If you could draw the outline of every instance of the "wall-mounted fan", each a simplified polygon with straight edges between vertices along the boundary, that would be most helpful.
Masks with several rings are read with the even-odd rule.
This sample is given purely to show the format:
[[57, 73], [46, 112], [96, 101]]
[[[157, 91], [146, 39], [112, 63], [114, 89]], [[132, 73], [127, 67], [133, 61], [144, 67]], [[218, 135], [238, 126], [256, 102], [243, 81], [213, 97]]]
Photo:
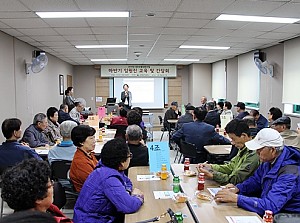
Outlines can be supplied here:
[[48, 62], [48, 58], [44, 51], [33, 51], [33, 56], [32, 61], [31, 63], [27, 63], [25, 60], [25, 70], [26, 74], [29, 74], [30, 70], [34, 73], [38, 73], [42, 71], [44, 69]]
[[257, 58], [254, 58], [254, 60], [255, 64], [260, 71], [262, 73], [271, 76], [269, 77], [273, 77], [274, 76], [273, 69], [274, 69], [273, 65], [272, 65], [267, 61], [262, 62], [261, 59]]

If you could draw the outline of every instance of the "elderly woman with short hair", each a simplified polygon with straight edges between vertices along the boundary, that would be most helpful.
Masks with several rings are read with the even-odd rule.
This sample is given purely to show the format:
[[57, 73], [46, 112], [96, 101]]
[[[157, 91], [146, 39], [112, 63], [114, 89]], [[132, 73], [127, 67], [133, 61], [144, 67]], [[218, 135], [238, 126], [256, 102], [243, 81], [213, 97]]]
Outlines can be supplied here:
[[58, 122], [58, 109], [54, 107], [49, 107], [47, 111], [48, 125], [46, 129], [45, 128], [45, 133], [49, 141], [55, 143], [59, 140], [61, 139], [60, 129], [60, 125]]
[[75, 146], [77, 146], [77, 149], [74, 155], [70, 170], [70, 177], [74, 186], [76, 191], [80, 193], [82, 186], [86, 179], [96, 166], [98, 162], [93, 152], [96, 143], [95, 136], [96, 130], [89, 126], [85, 125], [81, 125], [74, 128], [71, 133], [71, 138]]
[[59, 160], [65, 160], [72, 161], [77, 148], [73, 143], [71, 139], [71, 134], [72, 130], [78, 125], [73, 121], [64, 121], [60, 126], [60, 131], [62, 138], [63, 136], [63, 141], [51, 149], [48, 154], [48, 160], [50, 164], [54, 161]]
[[48, 212], [52, 214], [56, 220], [56, 222], [72, 222], [71, 220], [64, 216], [62, 212], [56, 206], [52, 204], [53, 200], [53, 182], [50, 181], [50, 176], [51, 172], [48, 164], [44, 161], [34, 159], [30, 159], [24, 161], [13, 167], [7, 170], [2, 176], [2, 187], [1, 196], [4, 201], [7, 202], [8, 206], [16, 212], [20, 211], [29, 210], [35, 211]]
[[124, 222], [124, 214], [127, 214], [135, 212], [140, 208], [144, 201], [143, 193], [138, 189], [134, 188], [129, 178], [125, 176], [124, 171], [128, 168], [132, 155], [123, 139], [116, 138], [107, 142], [104, 146], [101, 153], [101, 160], [94, 171], [89, 176], [84, 184], [76, 203], [74, 210], [74, 222], [78, 223], [87, 222]]

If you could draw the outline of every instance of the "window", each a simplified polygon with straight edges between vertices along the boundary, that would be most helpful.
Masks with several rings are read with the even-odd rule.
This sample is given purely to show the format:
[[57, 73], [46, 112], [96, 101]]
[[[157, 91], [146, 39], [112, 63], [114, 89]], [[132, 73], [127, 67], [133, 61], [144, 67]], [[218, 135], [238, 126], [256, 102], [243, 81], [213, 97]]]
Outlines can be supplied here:
[[295, 116], [300, 117], [300, 105], [292, 104], [284, 104], [284, 114], [287, 115]]
[[255, 103], [245, 102], [245, 104], [246, 108], [255, 109], [259, 109], [259, 103]]
[[293, 105], [293, 113], [295, 113], [300, 114], [300, 105]]

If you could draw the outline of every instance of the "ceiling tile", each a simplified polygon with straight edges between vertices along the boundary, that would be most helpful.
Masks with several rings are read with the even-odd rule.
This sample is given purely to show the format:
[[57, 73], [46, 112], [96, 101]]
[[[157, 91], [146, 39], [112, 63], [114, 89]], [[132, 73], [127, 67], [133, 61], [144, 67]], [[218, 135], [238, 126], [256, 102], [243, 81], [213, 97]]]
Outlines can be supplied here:
[[84, 18], [80, 18], [64, 19], [54, 18], [50, 18], [52, 19], [44, 19], [44, 21], [52, 27], [56, 27], [54, 28], [60, 27], [64, 27], [68, 28], [75, 27], [87, 27], [88, 25]]
[[17, 37], [24, 36], [24, 34], [20, 32], [15, 29], [2, 29], [2, 31], [12, 36]]
[[50, 28], [29, 28], [27, 29], [18, 29], [18, 31], [22, 32], [24, 34], [29, 36], [34, 35], [57, 35], [59, 34], [52, 29]]
[[96, 34], [127, 34], [127, 28], [125, 27], [100, 27], [102, 28], [96, 27], [91, 27], [93, 33]]
[[134, 18], [130, 18], [130, 21], [129, 26], [132, 27], [164, 27], [168, 24], [169, 20], [168, 18], [164, 18], [148, 17], [132, 17]]
[[285, 17], [290, 17], [299, 18], [300, 6], [300, 2], [296, 3], [297, 2], [290, 2], [292, 3], [288, 3], [279, 8], [276, 9], [267, 14], [267, 16]]
[[208, 13], [206, 12], [215, 13], [220, 13], [227, 7], [235, 1], [236, 0], [192, 0], [188, 0], [186, 1], [182, 1], [182, 3], [179, 7], [178, 10], [178, 12], [198, 12]]
[[83, 35], [83, 34], [87, 35], [92, 34], [92, 32], [90, 28], [54, 28], [54, 30], [58, 33], [62, 35]]
[[37, 41], [52, 41], [50, 42], [57, 41], [65, 41], [65, 39], [61, 36], [49, 36], [51, 35], [44, 36], [40, 36], [42, 35], [35, 36], [31, 35], [31, 38]]
[[146, 11], [152, 12], [159, 11], [174, 11], [178, 6], [181, 1], [182, 0], [158, 0], [160, 1], [154, 0], [137, 0], [139, 1], [133, 0], [128, 0], [128, 5], [131, 10], [138, 10], [142, 9]]
[[1, 21], [9, 26], [13, 28], [40, 28], [49, 27], [44, 21], [38, 18], [27, 18], [21, 19], [21, 18], [19, 19], [2, 19]]
[[127, 19], [129, 18], [86, 18], [86, 20], [89, 25], [89, 26], [96, 27], [120, 27], [124, 26], [123, 27], [127, 25]]
[[33, 11], [77, 11], [78, 9], [78, 8], [74, 2], [75, 1], [69, 0], [26, 0], [18, 0], [21, 2], [28, 8], [32, 10]]
[[0, 11], [5, 11], [3, 12], [12, 11], [28, 11], [28, 9], [22, 4], [17, 0], [1, 0], [1, 4]]

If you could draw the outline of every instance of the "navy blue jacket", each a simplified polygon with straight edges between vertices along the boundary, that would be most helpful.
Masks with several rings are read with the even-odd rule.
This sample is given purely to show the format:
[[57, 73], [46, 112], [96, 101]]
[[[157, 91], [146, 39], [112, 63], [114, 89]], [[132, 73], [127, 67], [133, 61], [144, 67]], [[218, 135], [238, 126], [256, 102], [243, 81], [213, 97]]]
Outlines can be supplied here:
[[213, 110], [211, 111], [209, 111], [206, 116], [204, 120], [205, 123], [206, 121], [206, 123], [214, 126], [215, 128], [218, 124], [220, 128], [221, 123], [220, 116], [220, 115], [217, 111]]
[[33, 148], [44, 146], [47, 144], [51, 146], [55, 144], [51, 142], [47, 139], [45, 134], [39, 129], [34, 125], [32, 124], [25, 130], [22, 140], [23, 141], [29, 144], [30, 147]]
[[236, 119], [243, 119], [244, 117], [249, 115], [250, 114], [246, 111], [242, 111], [244, 112], [240, 112], [235, 118]]
[[58, 117], [59, 115], [58, 119], [58, 123], [60, 123], [60, 124], [64, 121], [71, 120], [69, 121], [73, 121], [76, 122], [78, 125], [81, 124], [70, 117], [69, 113], [64, 112], [63, 110], [59, 110], [58, 113]]
[[39, 160], [42, 160], [40, 156], [32, 149], [28, 147], [23, 145], [20, 143], [16, 141], [6, 141], [5, 143], [4, 141], [0, 147], [0, 167], [3, 168], [9, 167], [13, 166], [22, 161], [26, 159], [35, 158]]
[[[239, 192], [237, 205], [242, 208], [263, 215], [265, 210], [270, 210], [275, 214], [279, 212], [289, 212], [300, 213], [300, 166], [299, 168], [300, 160], [300, 154], [299, 150], [285, 146], [282, 152], [278, 157], [272, 167], [268, 161], [260, 165], [253, 175], [242, 183], [236, 185], [240, 192]], [[252, 196], [255, 194], [260, 194], [259, 198]]]
[[180, 129], [181, 128], [183, 124], [195, 121], [193, 119], [193, 115], [191, 113], [187, 112], [186, 111], [185, 115], [184, 115], [180, 117], [179, 118], [176, 126], [176, 130]]
[[258, 120], [256, 121], [257, 127], [257, 128], [258, 133], [261, 129], [269, 127], [268, 126], [268, 121], [264, 116], [260, 114]]
[[215, 130], [214, 126], [208, 124], [204, 122], [196, 121], [192, 122], [183, 124], [182, 128], [175, 132], [175, 133], [172, 138], [175, 142], [179, 144], [181, 139], [187, 142], [194, 144], [199, 151], [203, 152], [205, 151], [204, 147], [205, 145], [222, 144], [230, 144], [230, 141], [217, 133]]

